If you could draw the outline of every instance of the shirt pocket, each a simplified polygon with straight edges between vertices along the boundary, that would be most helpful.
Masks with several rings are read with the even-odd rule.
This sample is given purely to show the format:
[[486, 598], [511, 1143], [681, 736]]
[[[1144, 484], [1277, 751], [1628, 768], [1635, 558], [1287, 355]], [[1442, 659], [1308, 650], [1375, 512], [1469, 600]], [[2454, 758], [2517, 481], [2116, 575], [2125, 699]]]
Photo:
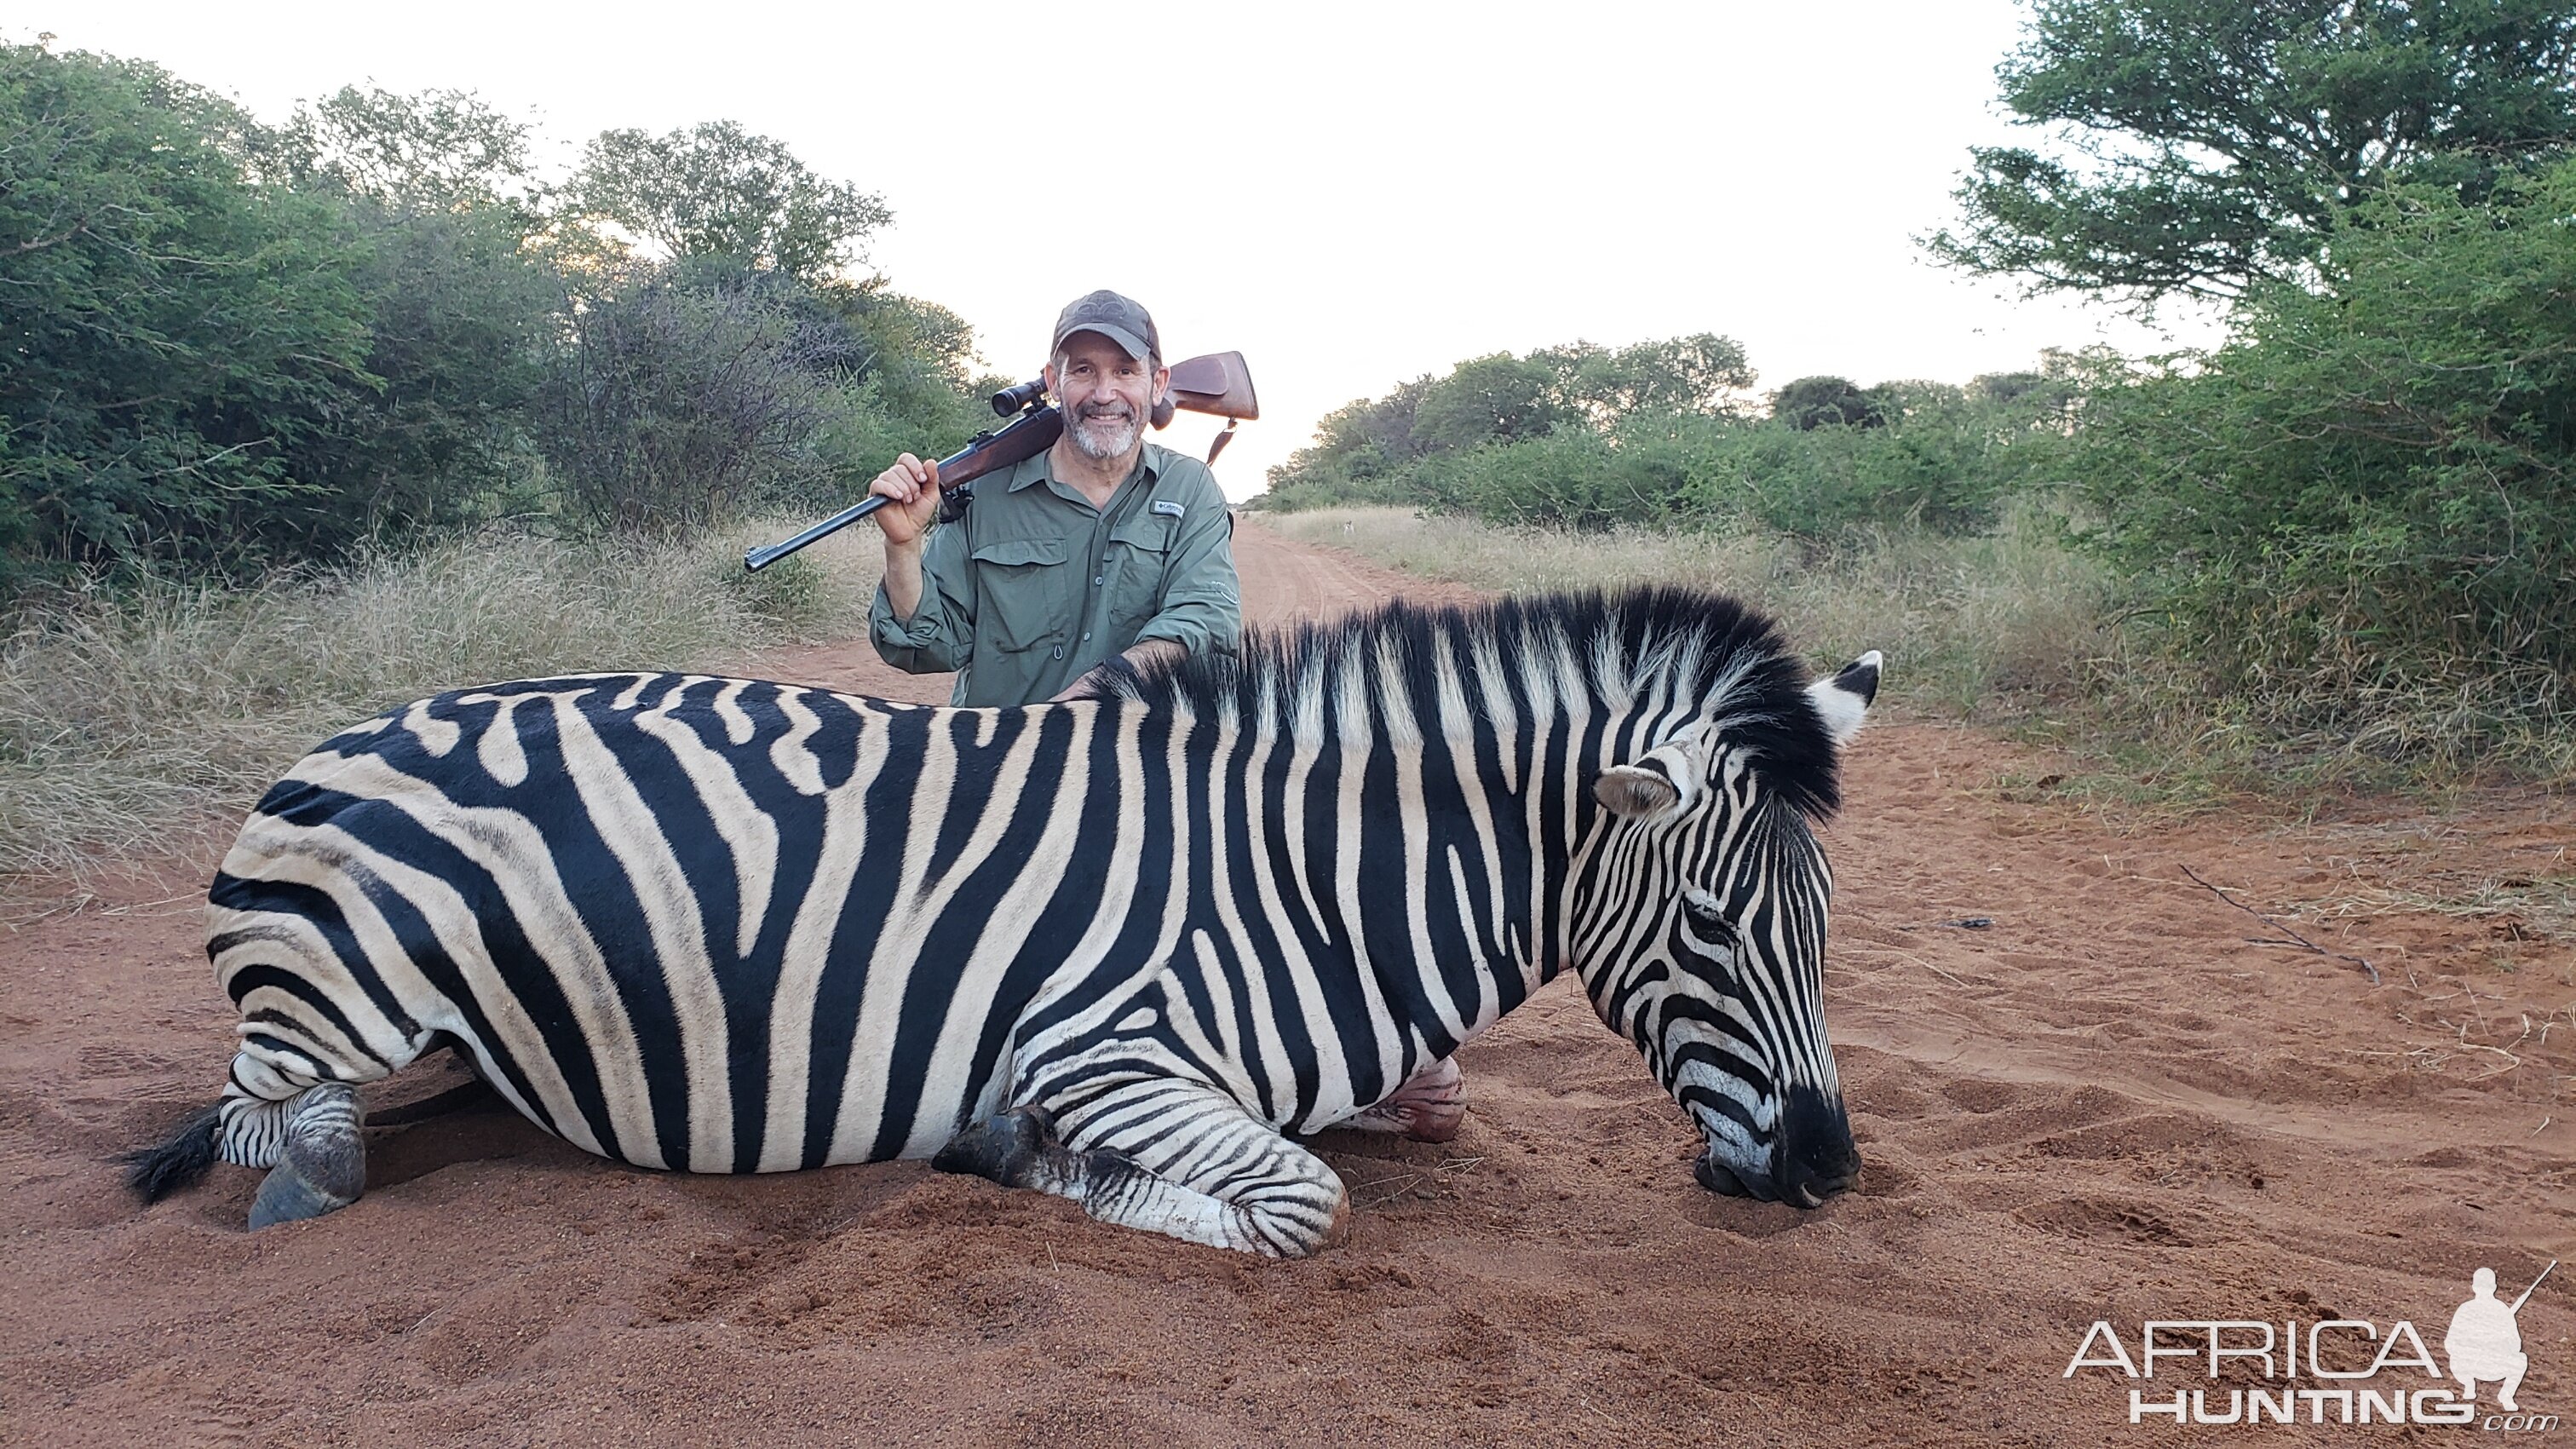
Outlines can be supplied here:
[[974, 549], [972, 556], [978, 574], [979, 608], [995, 645], [1005, 652], [1019, 652], [1056, 642], [1070, 630], [1074, 612], [1073, 569], [1067, 565], [1068, 549], [1064, 540], [1031, 538], [999, 541]]
[[1120, 522], [1111, 529], [1110, 536], [1119, 585], [1112, 600], [1111, 621], [1123, 634], [1140, 628], [1160, 611], [1169, 553], [1177, 530], [1177, 521], [1169, 516], [1149, 514]]

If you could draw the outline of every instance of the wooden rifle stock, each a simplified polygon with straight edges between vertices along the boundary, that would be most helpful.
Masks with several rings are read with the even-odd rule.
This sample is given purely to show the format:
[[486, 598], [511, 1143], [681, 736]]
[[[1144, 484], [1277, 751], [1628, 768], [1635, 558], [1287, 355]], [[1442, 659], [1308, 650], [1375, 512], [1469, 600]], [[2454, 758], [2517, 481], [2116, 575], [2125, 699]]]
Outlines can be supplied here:
[[[1231, 436], [1237, 420], [1258, 419], [1258, 405], [1246, 362], [1238, 351], [1189, 358], [1172, 365], [1166, 397], [1153, 410], [1152, 424], [1157, 430], [1168, 424], [1176, 408], [1228, 418], [1228, 425], [1208, 454], [1211, 462]], [[983, 433], [937, 464], [939, 487], [947, 494], [990, 472], [1015, 465], [1050, 448], [1061, 435], [1064, 423], [1058, 406], [1033, 406], [999, 430]], [[866, 517], [892, 501], [881, 494], [872, 496], [780, 543], [747, 550], [745, 570], [757, 571]]]
[[1176, 408], [1238, 420], [1256, 420], [1259, 415], [1257, 399], [1245, 360], [1239, 351], [1194, 357], [1174, 364], [1170, 370], [1168, 397]]

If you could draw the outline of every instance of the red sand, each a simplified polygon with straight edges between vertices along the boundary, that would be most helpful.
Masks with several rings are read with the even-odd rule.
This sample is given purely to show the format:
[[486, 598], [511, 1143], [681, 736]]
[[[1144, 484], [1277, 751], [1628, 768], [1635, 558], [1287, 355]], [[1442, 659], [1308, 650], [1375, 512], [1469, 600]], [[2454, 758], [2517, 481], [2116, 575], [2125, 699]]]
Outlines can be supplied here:
[[[1861, 1189], [1812, 1214], [1707, 1195], [1688, 1176], [1693, 1133], [1564, 982], [1462, 1053], [1474, 1110], [1456, 1141], [1436, 1147], [1339, 1134], [1324, 1141], [1358, 1205], [1353, 1241], [1312, 1261], [1273, 1264], [1089, 1223], [1068, 1203], [898, 1164], [739, 1180], [647, 1175], [584, 1156], [497, 1112], [372, 1133], [370, 1195], [329, 1218], [250, 1235], [241, 1228], [256, 1174], [220, 1166], [208, 1188], [139, 1212], [102, 1159], [159, 1135], [218, 1088], [232, 1021], [203, 964], [197, 901], [223, 834], [110, 901], [28, 920], [0, 936], [0, 1293], [0, 1439], [27, 1444], [1146, 1443], [2050, 1443], [2174, 1440], [2173, 1430], [2127, 1427], [2127, 1383], [2103, 1371], [2059, 1376], [2091, 1321], [2113, 1319], [2134, 1355], [2141, 1317], [2414, 1320], [2435, 1347], [2476, 1266], [2495, 1266], [2510, 1297], [2551, 1257], [2576, 1257], [2576, 950], [2513, 912], [2304, 913], [2299, 931], [2382, 969], [2247, 939], [2281, 934], [2190, 881], [2184, 867], [2267, 910], [2393, 888], [2459, 897], [2478, 880], [2564, 882], [2576, 827], [2563, 800], [2501, 792], [2443, 819], [2366, 802], [2334, 824], [2244, 814], [2120, 828], [1998, 783], [2047, 773], [2046, 757], [1968, 730], [1894, 722], [1866, 731], [1852, 753], [1845, 814], [1826, 836], [1841, 884], [1828, 979], [1831, 1021], [1866, 1167]], [[1239, 539], [1250, 612], [1269, 621], [1434, 589], [1246, 528]], [[2525, 1409], [2576, 1416], [2576, 1263], [2524, 1309]], [[771, 660], [771, 672], [919, 699], [945, 683], [890, 675], [861, 643]], [[2203, 1430], [2211, 1438], [2347, 1442], [2388, 1429]], [[455, 1081], [443, 1065], [388, 1083], [375, 1100], [407, 1100]]]

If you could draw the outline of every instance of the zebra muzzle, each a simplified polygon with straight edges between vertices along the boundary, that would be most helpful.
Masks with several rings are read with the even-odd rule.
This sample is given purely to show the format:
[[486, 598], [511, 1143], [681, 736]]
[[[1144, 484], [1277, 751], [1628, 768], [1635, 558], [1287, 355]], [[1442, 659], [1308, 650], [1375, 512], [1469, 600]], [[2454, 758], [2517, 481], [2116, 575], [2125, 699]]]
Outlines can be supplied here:
[[1762, 1201], [1782, 1201], [1801, 1208], [1814, 1208], [1855, 1185], [1861, 1164], [1842, 1104], [1809, 1087], [1791, 1088], [1766, 1172], [1752, 1172], [1718, 1159], [1713, 1150], [1705, 1151], [1695, 1160], [1694, 1175], [1704, 1188], [1721, 1195], [1747, 1197]]

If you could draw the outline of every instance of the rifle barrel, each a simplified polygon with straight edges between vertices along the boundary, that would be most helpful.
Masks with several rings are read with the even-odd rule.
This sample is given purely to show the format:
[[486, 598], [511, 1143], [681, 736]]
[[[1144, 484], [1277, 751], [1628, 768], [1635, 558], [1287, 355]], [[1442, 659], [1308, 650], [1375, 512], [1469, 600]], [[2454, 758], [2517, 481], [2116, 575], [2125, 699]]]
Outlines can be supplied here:
[[2554, 1258], [2515, 1301], [2509, 1312], [2516, 1314], [2537, 1288], [2550, 1274], [2559, 1263]]
[[[1049, 406], [1030, 411], [998, 431], [982, 435], [936, 463], [942, 492], [951, 491], [997, 468], [1014, 465], [1049, 448], [1061, 433], [1060, 410]], [[872, 514], [892, 500], [882, 495], [873, 495], [782, 542], [747, 550], [744, 561], [746, 571], [757, 571]]]
[[858, 504], [848, 508], [780, 543], [752, 548], [746, 552], [744, 564], [747, 571], [757, 571], [868, 516], [893, 500], [883, 495], [873, 495]]

